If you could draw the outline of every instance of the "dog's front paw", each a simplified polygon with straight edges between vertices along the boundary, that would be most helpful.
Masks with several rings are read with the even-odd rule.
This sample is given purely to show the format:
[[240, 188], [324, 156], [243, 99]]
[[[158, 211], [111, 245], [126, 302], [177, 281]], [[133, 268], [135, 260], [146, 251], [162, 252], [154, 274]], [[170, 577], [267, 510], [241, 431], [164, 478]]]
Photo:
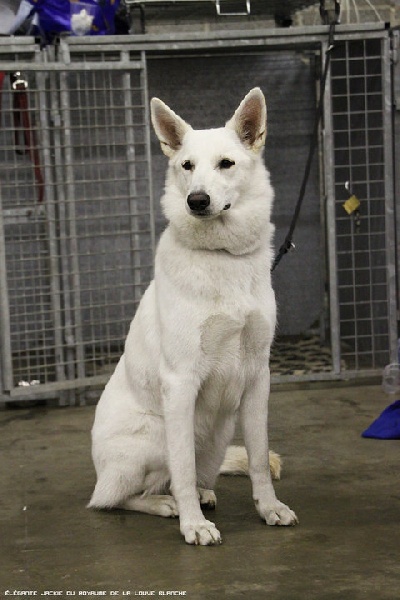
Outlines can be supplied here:
[[299, 522], [297, 517], [295, 513], [287, 506], [278, 500], [275, 500], [271, 505], [269, 504], [262, 506], [258, 504], [257, 509], [261, 517], [265, 520], [268, 525], [275, 526], [294, 526]]
[[189, 522], [181, 524], [181, 532], [185, 539], [186, 543], [196, 545], [217, 545], [222, 542], [220, 533], [213, 523], [204, 519], [204, 521], [196, 522]]

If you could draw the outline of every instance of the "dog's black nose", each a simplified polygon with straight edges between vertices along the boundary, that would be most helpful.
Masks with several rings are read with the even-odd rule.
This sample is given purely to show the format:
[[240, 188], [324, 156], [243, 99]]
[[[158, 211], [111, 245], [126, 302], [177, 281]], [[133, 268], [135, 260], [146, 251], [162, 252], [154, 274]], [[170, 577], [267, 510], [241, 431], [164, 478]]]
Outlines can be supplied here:
[[187, 202], [190, 209], [195, 212], [201, 212], [205, 210], [210, 204], [210, 196], [204, 192], [197, 192], [189, 194], [187, 198]]

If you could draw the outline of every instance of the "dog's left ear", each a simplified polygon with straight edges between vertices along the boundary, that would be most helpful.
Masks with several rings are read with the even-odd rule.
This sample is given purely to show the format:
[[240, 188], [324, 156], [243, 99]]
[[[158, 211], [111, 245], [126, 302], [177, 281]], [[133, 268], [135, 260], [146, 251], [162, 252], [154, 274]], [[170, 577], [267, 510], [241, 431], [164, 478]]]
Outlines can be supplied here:
[[151, 103], [151, 117], [154, 128], [161, 145], [162, 150], [170, 159], [181, 146], [183, 138], [186, 132], [190, 130], [191, 126], [187, 123], [158, 98], [152, 98]]
[[265, 98], [260, 88], [256, 87], [251, 90], [244, 98], [231, 119], [226, 123], [226, 127], [230, 128], [235, 130], [242, 143], [247, 147], [255, 151], [259, 151], [264, 146], [266, 137], [266, 130], [267, 126], [266, 119], [267, 114]]

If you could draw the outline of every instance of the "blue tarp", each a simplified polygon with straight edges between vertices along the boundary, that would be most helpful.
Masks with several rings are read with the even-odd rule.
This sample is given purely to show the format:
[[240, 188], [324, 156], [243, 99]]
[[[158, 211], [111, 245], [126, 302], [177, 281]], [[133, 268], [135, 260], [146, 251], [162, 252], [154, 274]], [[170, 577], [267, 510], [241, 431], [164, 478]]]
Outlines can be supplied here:
[[[32, 9], [30, 16], [34, 16], [34, 25], [38, 28], [38, 32], [48, 40], [58, 34], [71, 31], [71, 4], [70, 0], [24, 0], [21, 4], [20, 12], [24, 6], [31, 5]], [[88, 35], [98, 35], [113, 34], [115, 31], [114, 21], [116, 12], [121, 0], [85, 0], [85, 4], [90, 5], [94, 7], [94, 18]]]
[[376, 420], [362, 433], [362, 437], [368, 438], [385, 439], [391, 440], [396, 439], [400, 439], [400, 400], [398, 400], [386, 408]]

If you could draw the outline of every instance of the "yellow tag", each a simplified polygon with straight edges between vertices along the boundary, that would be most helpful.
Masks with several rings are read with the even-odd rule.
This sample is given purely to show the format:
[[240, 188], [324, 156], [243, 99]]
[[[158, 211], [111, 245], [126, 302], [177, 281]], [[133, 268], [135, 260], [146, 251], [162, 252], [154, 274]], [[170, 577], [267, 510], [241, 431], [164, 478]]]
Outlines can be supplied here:
[[343, 205], [344, 208], [349, 215], [351, 214], [359, 208], [360, 204], [360, 202], [358, 198], [354, 195], [352, 195]]

